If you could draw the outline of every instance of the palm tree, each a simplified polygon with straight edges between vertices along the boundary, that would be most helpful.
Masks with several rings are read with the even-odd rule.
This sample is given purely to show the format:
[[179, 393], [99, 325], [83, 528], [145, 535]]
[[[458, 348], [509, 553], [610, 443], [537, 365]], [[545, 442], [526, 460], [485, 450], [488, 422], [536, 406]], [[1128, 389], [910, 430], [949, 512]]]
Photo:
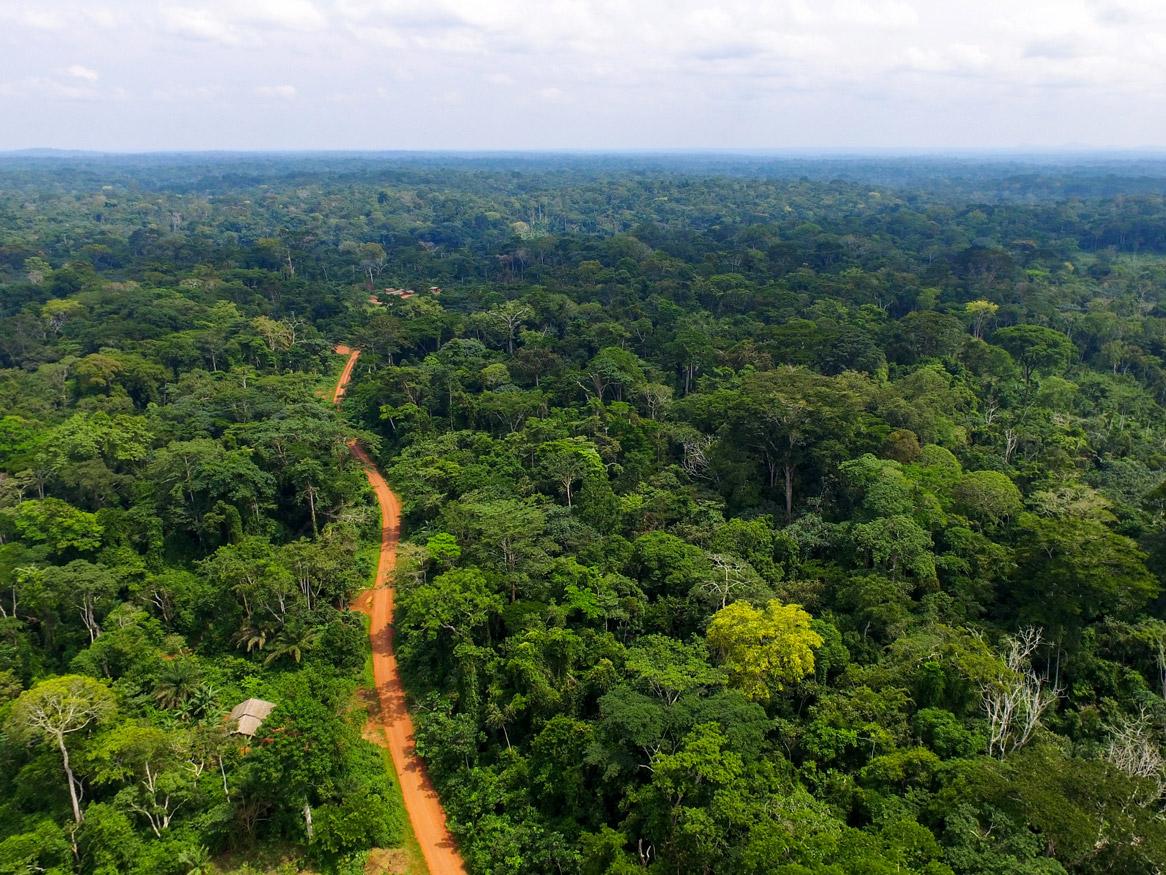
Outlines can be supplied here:
[[202, 718], [212, 714], [217, 708], [217, 691], [210, 685], [201, 681], [193, 690], [181, 710], [182, 719]]
[[206, 846], [184, 846], [179, 849], [177, 855], [177, 862], [186, 875], [208, 875], [215, 870], [209, 850]]
[[272, 641], [270, 650], [263, 663], [267, 665], [286, 657], [290, 657], [296, 664], [300, 663], [304, 654], [316, 646], [320, 637], [320, 631], [316, 628], [297, 623], [293, 625], [285, 626]]
[[165, 664], [156, 683], [153, 695], [155, 702], [161, 707], [167, 710], [180, 710], [192, 696], [201, 683], [201, 673], [197, 663], [189, 659], [179, 659]]
[[269, 634], [266, 628], [246, 625], [236, 634], [235, 638], [236, 644], [240, 647], [245, 647], [248, 653], [254, 650], [263, 650], [266, 646]]

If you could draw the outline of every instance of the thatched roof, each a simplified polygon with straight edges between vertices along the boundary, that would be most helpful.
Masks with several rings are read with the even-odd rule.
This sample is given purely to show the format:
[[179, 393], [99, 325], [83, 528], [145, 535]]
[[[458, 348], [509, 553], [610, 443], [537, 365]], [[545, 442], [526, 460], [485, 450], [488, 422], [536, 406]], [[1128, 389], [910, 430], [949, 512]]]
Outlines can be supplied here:
[[275, 704], [261, 699], [251, 698], [234, 707], [230, 713], [229, 720], [237, 724], [234, 731], [251, 738], [274, 708]]

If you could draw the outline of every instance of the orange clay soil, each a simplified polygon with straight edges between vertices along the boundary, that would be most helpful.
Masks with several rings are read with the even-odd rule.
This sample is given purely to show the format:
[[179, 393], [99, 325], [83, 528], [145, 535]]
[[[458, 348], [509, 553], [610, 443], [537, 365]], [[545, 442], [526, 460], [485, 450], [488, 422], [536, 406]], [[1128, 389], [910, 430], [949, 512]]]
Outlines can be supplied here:
[[[375, 719], [394, 763], [410, 822], [431, 875], [464, 875], [465, 868], [446, 823], [445, 813], [414, 746], [414, 733], [393, 649], [393, 616], [394, 590], [391, 582], [400, 530], [400, 502], [363, 448], [355, 442], [349, 445], [353, 454], [361, 462], [381, 508], [382, 538], [374, 587], [356, 597], [353, 608], [371, 615], [370, 635], [373, 658], [373, 671], [380, 707]], [[342, 400], [360, 351], [338, 344], [335, 352], [349, 356], [333, 395], [334, 404]]]

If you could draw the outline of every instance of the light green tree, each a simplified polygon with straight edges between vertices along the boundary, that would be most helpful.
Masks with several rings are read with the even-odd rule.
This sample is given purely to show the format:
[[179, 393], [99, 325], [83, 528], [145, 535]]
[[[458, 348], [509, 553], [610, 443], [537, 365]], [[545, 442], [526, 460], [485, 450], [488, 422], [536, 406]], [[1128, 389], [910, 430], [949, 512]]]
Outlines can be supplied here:
[[972, 319], [972, 332], [974, 337], [981, 340], [985, 329], [991, 322], [999, 309], [999, 305], [983, 299], [979, 299], [965, 303], [965, 313]]
[[626, 664], [629, 671], [640, 679], [654, 695], [669, 704], [675, 704], [680, 697], [691, 690], [723, 684], [723, 675], [709, 663], [706, 645], [700, 640], [687, 644], [664, 635], [643, 635], [627, 652]]
[[969, 472], [957, 483], [953, 491], [953, 498], [961, 511], [978, 522], [994, 526], [1017, 515], [1024, 508], [1020, 490], [1004, 473], [987, 470]]
[[771, 600], [763, 610], [744, 602], [732, 603], [716, 613], [709, 624], [706, 637], [711, 652], [716, 655], [728, 673], [730, 686], [738, 688], [748, 698], [755, 701], [768, 701], [774, 693], [800, 681], [814, 671], [814, 650], [822, 645], [823, 638], [810, 627], [812, 617], [798, 605]]

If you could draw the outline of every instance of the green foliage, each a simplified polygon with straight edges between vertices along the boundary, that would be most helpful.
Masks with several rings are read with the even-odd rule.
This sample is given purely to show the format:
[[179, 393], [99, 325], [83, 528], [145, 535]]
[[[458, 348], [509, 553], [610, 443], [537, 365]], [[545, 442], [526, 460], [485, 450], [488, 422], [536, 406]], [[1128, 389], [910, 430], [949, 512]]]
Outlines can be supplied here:
[[1009, 352], [1022, 367], [1026, 381], [1035, 373], [1054, 374], [1065, 366], [1070, 358], [1073, 348], [1071, 342], [1064, 334], [1042, 326], [1026, 324], [1005, 328], [994, 333], [993, 340]]
[[982, 739], [967, 729], [951, 712], [935, 708], [925, 708], [918, 711], [913, 719], [913, 728], [918, 737], [932, 750], [941, 757], [946, 758], [971, 756], [983, 749], [984, 743]]
[[313, 849], [324, 861], [333, 862], [370, 847], [395, 847], [401, 843], [403, 831], [399, 810], [390, 798], [377, 794], [363, 793], [338, 803], [321, 806], [314, 815], [315, 831]]
[[1006, 475], [996, 471], [976, 471], [965, 474], [951, 491], [957, 510], [984, 524], [995, 526], [1019, 513], [1023, 506], [1021, 492]]
[[93, 552], [102, 544], [103, 529], [95, 514], [82, 511], [55, 497], [21, 502], [15, 508], [6, 510], [6, 514], [17, 536], [26, 541], [35, 544], [42, 544], [53, 554], [60, 557]]
[[[327, 872], [355, 869], [368, 846], [399, 842], [404, 822], [378, 752], [360, 739], [352, 689], [367, 656], [364, 628], [347, 606], [369, 575], [363, 544], [377, 529], [365, 479], [346, 444], [359, 436], [405, 504], [394, 635], [422, 754], [472, 873], [1153, 873], [1164, 867], [1160, 722], [1166, 645], [1160, 592], [1163, 573], [1166, 227], [1161, 162], [1074, 166], [740, 158], [446, 158], [185, 156], [165, 161], [0, 159], [0, 763], [0, 871], [205, 872], [224, 849], [261, 856], [270, 843]], [[50, 700], [89, 703], [92, 719], [56, 737], [30, 717]], [[253, 739], [227, 734], [225, 714], [254, 696], [277, 706]], [[363, 350], [340, 414], [324, 398], [336, 375], [335, 341]], [[997, 758], [983, 756], [1009, 699], [1037, 691], [1046, 708], [1014, 701], [1006, 736], [1027, 741]], [[415, 288], [413, 298], [369, 297], [378, 287]]]
[[1160, 584], [1144, 566], [1145, 555], [1131, 539], [1115, 533], [1097, 520], [1068, 518], [1058, 519], [1029, 518], [1022, 521], [1021, 530], [1024, 537], [1017, 559], [1018, 564], [1014, 594], [1022, 617], [1042, 623], [1059, 635], [1078, 636], [1083, 626], [1105, 615], [1120, 619], [1132, 616], [1159, 592]]
[[722, 681], [718, 672], [709, 664], [707, 652], [702, 643], [684, 644], [672, 638], [661, 635], [648, 635], [640, 638], [626, 653], [626, 669], [655, 695], [673, 705], [681, 696], [692, 690], [714, 686]]

